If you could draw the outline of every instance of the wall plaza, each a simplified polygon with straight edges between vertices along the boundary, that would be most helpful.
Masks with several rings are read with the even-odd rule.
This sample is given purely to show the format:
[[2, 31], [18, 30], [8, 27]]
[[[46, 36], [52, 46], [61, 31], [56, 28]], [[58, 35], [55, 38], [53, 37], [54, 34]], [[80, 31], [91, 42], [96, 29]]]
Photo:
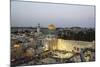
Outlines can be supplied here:
[[[13, 28], [13, 30], [11, 36], [11, 57], [12, 55], [11, 59], [12, 65], [19, 65], [36, 64], [34, 65], [40, 64], [57, 63], [64, 63], [75, 62], [79, 62], [94, 61], [95, 59], [95, 41], [85, 41], [70, 39], [71, 38], [73, 37], [68, 37], [69, 39], [64, 39], [67, 38], [67, 37], [65, 37], [65, 33], [68, 36], [74, 35], [70, 32], [73, 31], [73, 33], [75, 29], [76, 32], [75, 33], [82, 30], [89, 30], [87, 29], [82, 29], [78, 28], [74, 29], [73, 28], [69, 29], [66, 30], [62, 28], [63, 29], [58, 29], [52, 24], [48, 25], [48, 28], [47, 29], [41, 28], [40, 24], [38, 24], [35, 29], [35, 31], [32, 31], [32, 27], [31, 29], [29, 28]], [[59, 30], [61, 34], [60, 36], [60, 38], [58, 34]], [[62, 31], [60, 30], [64, 30], [64, 32]], [[80, 36], [80, 33], [79, 34]]]

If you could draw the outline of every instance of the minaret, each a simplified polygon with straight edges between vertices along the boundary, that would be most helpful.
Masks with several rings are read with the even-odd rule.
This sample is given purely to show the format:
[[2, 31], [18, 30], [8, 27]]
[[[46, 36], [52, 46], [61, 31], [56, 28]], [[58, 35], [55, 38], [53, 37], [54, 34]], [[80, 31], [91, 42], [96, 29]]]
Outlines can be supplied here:
[[40, 24], [38, 24], [37, 29], [37, 33], [40, 34]]

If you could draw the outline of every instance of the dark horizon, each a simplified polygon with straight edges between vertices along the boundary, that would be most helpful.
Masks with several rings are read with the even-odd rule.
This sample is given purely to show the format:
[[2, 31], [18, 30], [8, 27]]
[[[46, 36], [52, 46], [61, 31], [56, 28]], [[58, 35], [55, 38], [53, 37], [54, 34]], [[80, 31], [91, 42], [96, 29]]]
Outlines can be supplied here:
[[[95, 27], [55, 27], [58, 28], [85, 28], [89, 29], [90, 28], [95, 29]], [[36, 28], [38, 27], [34, 26], [36, 27], [30, 27], [32, 26], [28, 27], [20, 27], [16, 26], [16, 27], [15, 26], [11, 26], [11, 28]], [[49, 28], [47, 27], [39, 27], [42, 28]]]

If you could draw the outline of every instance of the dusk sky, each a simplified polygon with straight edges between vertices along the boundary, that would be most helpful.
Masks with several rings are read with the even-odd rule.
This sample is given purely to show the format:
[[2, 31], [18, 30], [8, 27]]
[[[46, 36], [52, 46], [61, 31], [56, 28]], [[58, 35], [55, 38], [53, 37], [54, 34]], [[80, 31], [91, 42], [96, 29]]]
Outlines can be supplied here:
[[36, 27], [39, 22], [42, 27], [46, 27], [50, 24], [54, 24], [57, 27], [77, 27], [75, 26], [80, 27], [95, 27], [95, 6], [87, 6], [79, 5], [63, 4], [59, 4], [43, 3], [29, 2], [15, 1], [11, 1], [11, 26], [20, 27]]

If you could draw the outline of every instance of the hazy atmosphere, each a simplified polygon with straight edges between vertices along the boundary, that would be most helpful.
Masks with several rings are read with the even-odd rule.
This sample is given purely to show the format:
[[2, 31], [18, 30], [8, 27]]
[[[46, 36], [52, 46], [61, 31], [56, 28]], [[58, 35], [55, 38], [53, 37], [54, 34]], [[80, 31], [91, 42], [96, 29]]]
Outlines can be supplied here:
[[27, 1], [19, 1], [14, 0], [12, 1], [11, 2], [11, 43], [11, 67], [20, 66], [42, 65], [49, 64], [71, 63], [87, 62], [91, 62], [95, 61], [95, 6], [91, 5], [84, 5], [60, 4], [39, 2]]
[[76, 27], [74, 26], [81, 27], [95, 27], [95, 7], [93, 6], [89, 6], [75, 5], [71, 5], [59, 4], [43, 3], [29, 2], [15, 1], [11, 1], [11, 26], [16, 27], [33, 27], [37, 26], [37, 25], [39, 22], [42, 27], [46, 27], [50, 24], [54, 24], [57, 27]]

